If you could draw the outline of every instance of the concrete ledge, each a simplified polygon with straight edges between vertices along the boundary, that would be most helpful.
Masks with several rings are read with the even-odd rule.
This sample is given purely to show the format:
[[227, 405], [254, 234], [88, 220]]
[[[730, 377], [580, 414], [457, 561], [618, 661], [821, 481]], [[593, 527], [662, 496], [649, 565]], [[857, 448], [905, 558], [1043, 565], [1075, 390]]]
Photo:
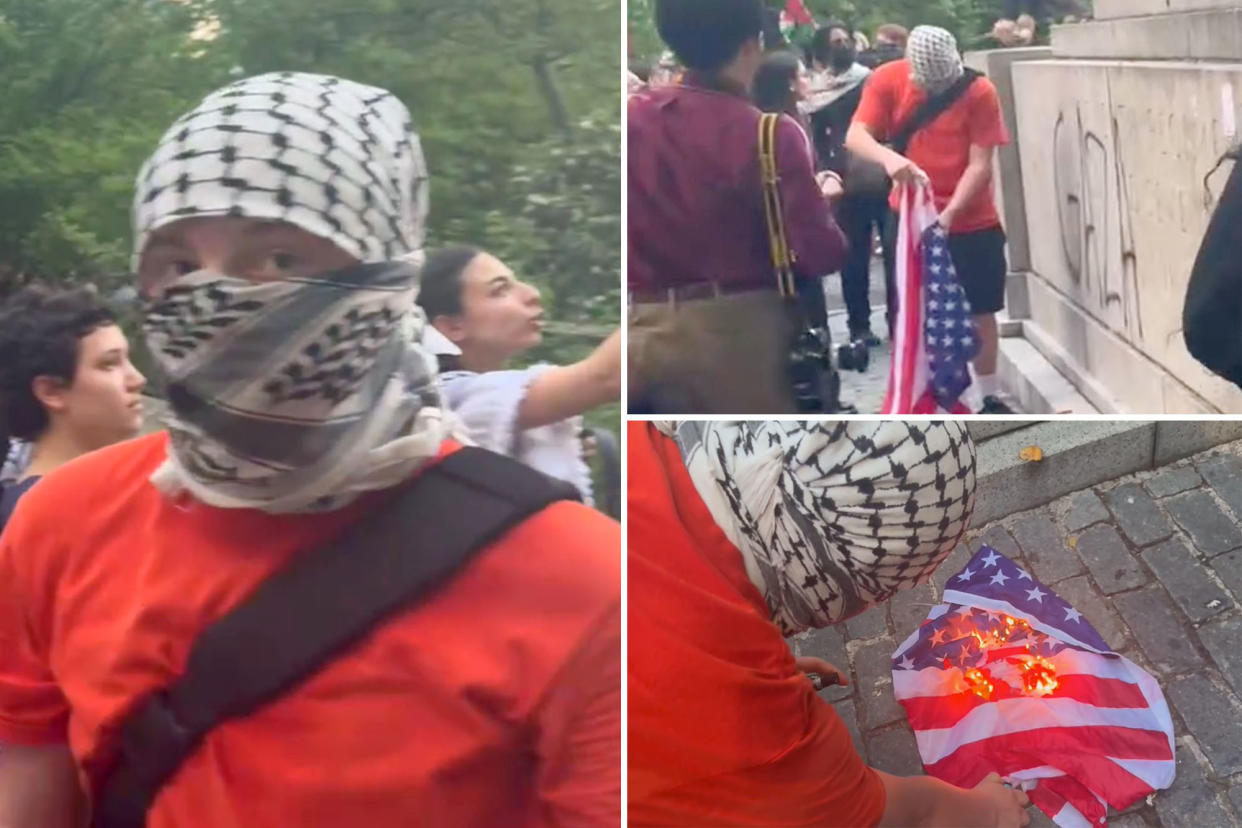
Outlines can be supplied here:
[[1052, 52], [1056, 57], [1113, 59], [1126, 58], [1144, 60], [1242, 60], [1242, 8], [1236, 5], [1232, 8], [1178, 14], [1123, 18], [1054, 26], [1051, 34]]
[[1100, 20], [1152, 15], [1163, 15], [1210, 9], [1233, 8], [1238, 6], [1238, 0], [1094, 0], [1094, 19]]
[[[1009, 318], [1016, 320], [1022, 320], [1029, 319], [1031, 311], [1029, 289], [1027, 283], [1027, 273], [1022, 271], [1012, 271], [1007, 274], [1006, 282], [1005, 311]], [[1014, 267], [1011, 261], [1010, 266]]]
[[1214, 420], [1210, 421], [1161, 421], [1157, 423], [1156, 441], [1154, 451], [1153, 466], [1161, 466], [1192, 455], [1224, 443], [1242, 439], [1242, 421], [1231, 421]]
[[978, 444], [1004, 434], [1037, 426], [1042, 421], [1002, 420], [983, 420], [969, 419], [967, 423], [967, 429], [974, 441]]
[[[1156, 423], [1128, 421], [1043, 421], [1032, 427], [1000, 435], [979, 444], [977, 468], [978, 492], [972, 525], [980, 526], [1013, 513], [1036, 508], [1069, 493], [1151, 467], [1156, 431]], [[1036, 445], [1043, 451], [1043, 460], [1036, 464], [1019, 459], [1021, 448]]]
[[998, 362], [998, 371], [1005, 388], [1017, 401], [1022, 412], [1029, 414], [1098, 414], [1099, 410], [1071, 384], [1068, 379], [1026, 339], [1019, 337], [1001, 338]]

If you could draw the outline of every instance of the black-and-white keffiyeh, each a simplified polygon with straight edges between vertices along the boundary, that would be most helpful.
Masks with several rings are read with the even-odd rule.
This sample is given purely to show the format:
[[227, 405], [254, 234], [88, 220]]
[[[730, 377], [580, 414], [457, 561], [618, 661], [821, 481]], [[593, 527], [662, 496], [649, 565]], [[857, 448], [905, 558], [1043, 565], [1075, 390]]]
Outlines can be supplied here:
[[283, 221], [335, 243], [363, 264], [310, 278], [257, 283], [205, 270], [183, 276], [149, 307], [145, 327], [148, 342], [168, 381], [170, 456], [151, 479], [167, 494], [186, 492], [211, 505], [290, 513], [336, 508], [365, 491], [394, 486], [437, 453], [453, 422], [440, 406], [433, 362], [419, 346], [424, 319], [415, 304], [427, 206], [427, 174], [407, 108], [389, 92], [333, 77], [298, 73], [275, 73], [242, 80], [212, 94], [170, 128], [138, 176], [134, 207], [135, 257], [140, 258], [151, 232], [185, 217], [224, 216]]
[[840, 73], [834, 73], [827, 69], [811, 73], [808, 93], [806, 99], [798, 104], [799, 110], [807, 115], [811, 115], [832, 104], [864, 83], [871, 74], [871, 70], [856, 62], [846, 70]]
[[916, 27], [911, 33], [907, 45], [907, 57], [914, 81], [931, 96], [946, 90], [962, 77], [965, 70], [955, 37], [948, 31], [942, 28], [924, 25]]
[[924, 581], [957, 544], [969, 524], [975, 496], [975, 447], [962, 422], [841, 421], [809, 422], [724, 422], [678, 421], [655, 424], [677, 442], [693, 482], [715, 520], [742, 555], [749, 578], [761, 592], [773, 618], [785, 635], [837, 623]]

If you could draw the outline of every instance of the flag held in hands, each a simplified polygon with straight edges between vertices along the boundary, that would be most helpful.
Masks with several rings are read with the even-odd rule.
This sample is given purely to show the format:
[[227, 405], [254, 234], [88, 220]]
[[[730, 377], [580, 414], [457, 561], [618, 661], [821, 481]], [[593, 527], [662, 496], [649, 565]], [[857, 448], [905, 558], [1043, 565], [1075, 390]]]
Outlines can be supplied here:
[[972, 383], [969, 365], [981, 347], [969, 303], [958, 280], [949, 248], [947, 230], [940, 226], [930, 187], [906, 185], [901, 192], [900, 220], [895, 249], [895, 282], [898, 310], [894, 331], [894, 343], [888, 389], [881, 414], [971, 413], [961, 398]]
[[906, 711], [927, 773], [961, 787], [972, 787], [993, 771], [1026, 789], [1032, 802], [1063, 828], [1105, 827], [1108, 805], [1118, 810], [1172, 783], [1175, 773], [1173, 725], [1164, 697], [1154, 677], [1112, 650], [1081, 613], [1003, 555], [985, 545], [963, 570], [946, 581], [944, 600], [893, 654], [894, 693]]

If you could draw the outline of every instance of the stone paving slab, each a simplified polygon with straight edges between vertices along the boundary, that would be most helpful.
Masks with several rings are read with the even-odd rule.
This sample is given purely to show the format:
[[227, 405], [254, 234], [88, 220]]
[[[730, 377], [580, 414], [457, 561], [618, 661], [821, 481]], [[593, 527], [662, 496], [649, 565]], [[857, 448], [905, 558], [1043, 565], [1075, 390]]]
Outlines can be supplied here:
[[1214, 454], [1196, 465], [1198, 469], [1218, 496], [1228, 505], [1236, 518], [1242, 518], [1242, 458], [1229, 454]]
[[1098, 496], [1092, 490], [1085, 490], [1070, 496], [1070, 509], [1065, 519], [1066, 528], [1070, 531], [1078, 531], [1096, 523], [1109, 520], [1110, 514]]
[[[1242, 827], [1242, 546], [1230, 547], [1242, 512], [1242, 445], [1239, 441], [1164, 468], [1125, 477], [1068, 496], [1032, 511], [973, 528], [927, 583], [841, 626], [831, 636], [818, 631], [791, 640], [798, 654], [818, 655], [850, 671], [855, 687], [826, 690], [871, 764], [891, 773], [921, 773], [917, 747], [903, 711], [892, 696], [891, 652], [926, 616], [930, 604], [940, 601], [946, 580], [957, 573], [981, 544], [990, 545], [1033, 573], [1076, 607], [1115, 649], [1155, 676], [1165, 693], [1176, 727], [1178, 776], [1172, 788], [1108, 817], [1112, 828]], [[1050, 826], [1052, 822], [1032, 808], [1031, 826]]]
[[1203, 771], [1190, 749], [1179, 743], [1176, 750], [1177, 775], [1171, 787], [1156, 798], [1155, 808], [1163, 824], [1169, 826], [1201, 826], [1205, 828], [1229, 828], [1234, 824], [1230, 815], [1212, 787], [1207, 781]]
[[1142, 551], [1142, 556], [1159, 581], [1190, 620], [1196, 623], [1200, 623], [1217, 614], [1228, 610], [1234, 603], [1227, 590], [1197, 561], [1193, 552], [1179, 539], [1174, 538]]
[[1142, 586], [1148, 581], [1148, 576], [1141, 564], [1130, 552], [1116, 529], [1109, 525], [1105, 524], [1091, 527], [1076, 538], [1074, 549], [1089, 570], [1095, 582], [1103, 592], [1110, 595]]
[[1146, 482], [1146, 487], [1153, 496], [1161, 498], [1180, 493], [1196, 487], [1202, 484], [1203, 480], [1198, 471], [1192, 466], [1184, 466], [1161, 473]]
[[1107, 493], [1106, 500], [1109, 507], [1116, 519], [1118, 526], [1130, 541], [1139, 546], [1148, 545], [1169, 537], [1173, 530], [1166, 514], [1160, 510], [1156, 503], [1138, 483], [1130, 483], [1118, 487]]
[[1198, 674], [1176, 679], [1163, 685], [1168, 699], [1180, 715], [1214, 770], [1222, 776], [1234, 773], [1242, 767], [1242, 714], [1232, 694], [1220, 687], [1205, 674]]
[[1191, 538], [1197, 548], [1209, 556], [1218, 554], [1242, 547], [1242, 533], [1233, 517], [1227, 516], [1214, 497], [1205, 490], [1196, 490], [1167, 500], [1164, 504], [1174, 519]]

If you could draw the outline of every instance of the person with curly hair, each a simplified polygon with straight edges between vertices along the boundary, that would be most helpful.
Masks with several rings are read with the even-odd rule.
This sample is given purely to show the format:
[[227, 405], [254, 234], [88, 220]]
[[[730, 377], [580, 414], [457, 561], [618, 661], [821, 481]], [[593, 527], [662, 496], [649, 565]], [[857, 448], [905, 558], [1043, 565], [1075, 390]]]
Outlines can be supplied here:
[[28, 460], [16, 475], [16, 481], [0, 490], [0, 531], [14, 510], [18, 501], [42, 476], [84, 454], [136, 435], [142, 426], [144, 377], [131, 362], [128, 340], [110, 311], [88, 290], [53, 291], [42, 287], [30, 287], [15, 295], [0, 311], [0, 457], [7, 457], [14, 438], [28, 444]]

